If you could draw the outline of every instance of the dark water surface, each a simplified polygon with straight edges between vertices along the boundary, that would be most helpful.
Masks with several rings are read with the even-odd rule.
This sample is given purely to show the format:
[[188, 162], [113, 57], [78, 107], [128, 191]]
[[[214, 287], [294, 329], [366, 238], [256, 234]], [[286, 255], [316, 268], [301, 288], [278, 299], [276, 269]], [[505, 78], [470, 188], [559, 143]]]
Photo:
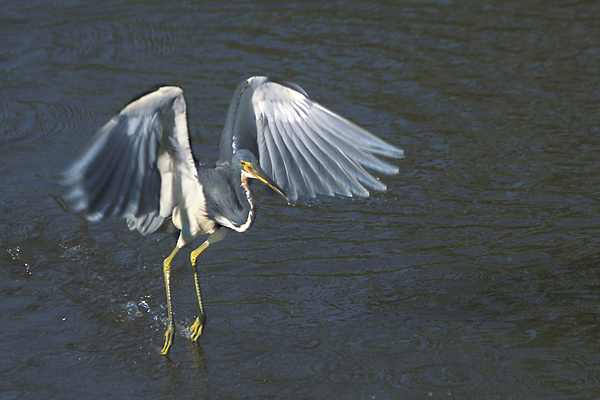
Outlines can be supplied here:
[[[594, 399], [600, 397], [600, 112], [600, 7], [597, 2], [435, 1], [263, 2], [210, 2], [118, 1], [6, 2], [0, 14], [0, 398], [279, 398], [332, 399], [453, 398]], [[177, 258], [173, 280], [175, 311], [179, 332], [168, 360], [160, 356], [166, 316], [161, 262], [176, 242], [170, 235], [139, 236], [118, 219], [91, 225], [64, 207], [55, 179], [91, 135], [131, 99], [159, 84], [175, 84], [185, 88], [195, 151], [201, 156], [214, 157], [230, 96], [238, 82], [255, 73], [295, 80], [315, 99], [407, 151], [398, 176], [383, 178], [390, 191], [361, 200], [331, 199], [293, 207], [258, 190], [259, 215], [253, 229], [245, 235], [233, 234], [201, 256], [201, 272], [209, 322], [197, 347], [183, 336], [195, 317], [196, 304], [187, 251]]]

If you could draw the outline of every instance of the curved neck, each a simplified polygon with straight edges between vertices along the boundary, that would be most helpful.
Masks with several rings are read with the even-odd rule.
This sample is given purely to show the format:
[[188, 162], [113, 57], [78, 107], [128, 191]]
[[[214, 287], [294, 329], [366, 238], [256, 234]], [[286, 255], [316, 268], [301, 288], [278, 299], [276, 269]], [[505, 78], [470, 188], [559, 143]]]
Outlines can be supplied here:
[[250, 228], [255, 217], [254, 204], [249, 185], [248, 178], [244, 176], [239, 168], [217, 168], [213, 169], [206, 169], [199, 173], [199, 179], [202, 185], [207, 204], [207, 217], [220, 225], [239, 232], [243, 232]]

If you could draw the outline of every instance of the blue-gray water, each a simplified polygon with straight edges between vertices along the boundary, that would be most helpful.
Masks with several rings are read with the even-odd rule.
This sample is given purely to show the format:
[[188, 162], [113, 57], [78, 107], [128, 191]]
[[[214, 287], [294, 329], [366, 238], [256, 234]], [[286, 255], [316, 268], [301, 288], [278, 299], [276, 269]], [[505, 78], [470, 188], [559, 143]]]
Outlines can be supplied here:
[[[332, 399], [451, 398], [594, 399], [600, 397], [600, 112], [600, 7], [597, 2], [493, 1], [427, 1], [255, 2], [59, 1], [4, 2], [0, 16], [0, 398], [249, 398]], [[65, 208], [55, 179], [97, 129], [132, 98], [161, 83], [184, 87], [195, 151], [201, 156], [214, 157], [227, 106], [237, 82], [259, 73], [295, 81], [318, 101], [407, 151], [397, 176], [383, 178], [390, 190], [363, 200], [334, 199], [293, 207], [256, 190], [260, 211], [253, 229], [244, 235], [234, 234], [203, 253], [200, 262], [208, 325], [197, 347], [186, 340], [184, 327], [195, 321], [196, 303], [187, 250], [177, 258], [173, 280], [175, 315], [180, 330], [167, 361], [160, 356], [166, 311], [161, 262], [175, 244], [172, 235], [139, 236], [118, 219], [91, 225]]]

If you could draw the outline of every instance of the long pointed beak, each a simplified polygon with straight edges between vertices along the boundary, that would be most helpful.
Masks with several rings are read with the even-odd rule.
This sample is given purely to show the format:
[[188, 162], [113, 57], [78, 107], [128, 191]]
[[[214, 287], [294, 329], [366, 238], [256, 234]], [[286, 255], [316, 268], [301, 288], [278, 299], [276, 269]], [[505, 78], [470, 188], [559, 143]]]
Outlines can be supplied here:
[[242, 167], [247, 174], [251, 177], [258, 180], [272, 188], [275, 191], [282, 196], [285, 200], [289, 202], [288, 197], [284, 193], [278, 186], [259, 166], [246, 161], [241, 161]]

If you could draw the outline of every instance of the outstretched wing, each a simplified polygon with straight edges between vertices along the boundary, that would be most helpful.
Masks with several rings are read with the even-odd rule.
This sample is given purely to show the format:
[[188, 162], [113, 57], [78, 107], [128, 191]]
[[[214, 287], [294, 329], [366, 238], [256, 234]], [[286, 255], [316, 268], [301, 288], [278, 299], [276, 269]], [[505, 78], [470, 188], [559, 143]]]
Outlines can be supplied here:
[[288, 82], [277, 83], [265, 77], [253, 77], [239, 84], [230, 105], [220, 145], [220, 162], [228, 162], [238, 149], [248, 149], [255, 154], [262, 168], [286, 194], [292, 202], [300, 198], [313, 198], [319, 195], [369, 196], [369, 190], [384, 191], [387, 187], [366, 170], [387, 174], [398, 174], [397, 167], [382, 160], [378, 157], [403, 158], [404, 154], [402, 150], [380, 139], [366, 130], [336, 114], [308, 98], [307, 94], [298, 85]]
[[190, 147], [187, 127], [185, 102], [182, 89], [175, 87], [163, 87], [139, 99], [127, 106], [96, 133], [78, 158], [63, 175], [62, 184], [68, 188], [64, 196], [76, 211], [82, 211], [88, 220], [95, 221], [114, 216], [126, 217], [130, 229], [136, 229], [144, 235], [156, 231], [170, 215], [186, 194], [193, 193], [197, 196], [203, 196]]

